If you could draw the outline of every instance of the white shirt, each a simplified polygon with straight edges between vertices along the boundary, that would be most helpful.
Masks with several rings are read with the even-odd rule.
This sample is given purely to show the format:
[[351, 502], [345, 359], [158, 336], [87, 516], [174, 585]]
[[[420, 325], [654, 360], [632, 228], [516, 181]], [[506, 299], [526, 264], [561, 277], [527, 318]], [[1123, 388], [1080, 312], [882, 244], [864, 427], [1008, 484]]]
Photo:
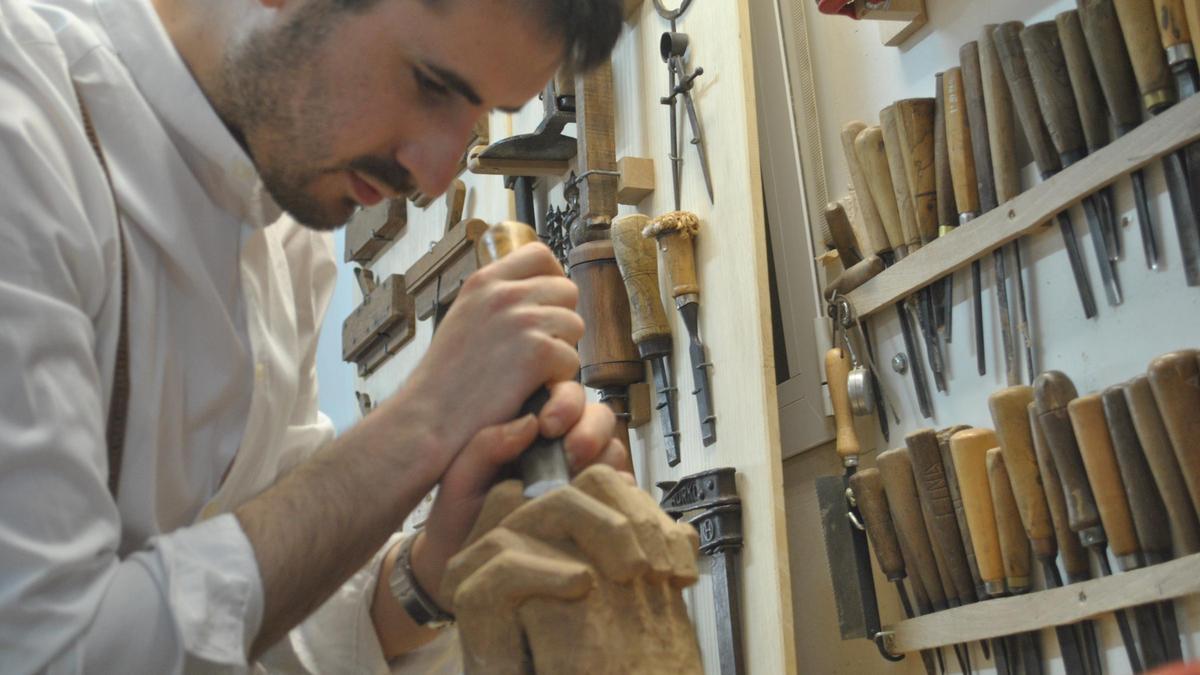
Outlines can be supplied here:
[[[330, 239], [278, 218], [281, 212], [265, 192], [253, 165], [217, 117], [171, 43], [148, 0], [0, 0], [0, 268], [0, 673], [246, 671], [246, 651], [262, 619], [262, 589], [253, 550], [230, 509], [261, 491], [333, 436], [332, 424], [316, 410], [315, 353], [317, 334], [335, 276]], [[386, 669], [368, 612], [379, 556], [263, 661], [285, 671], [376, 672]], [[111, 169], [127, 247], [131, 396], [118, 503], [106, 488], [107, 462], [104, 439], [118, 326], [120, 259], [114, 206], [108, 184], [84, 132], [71, 80], [78, 84]]]

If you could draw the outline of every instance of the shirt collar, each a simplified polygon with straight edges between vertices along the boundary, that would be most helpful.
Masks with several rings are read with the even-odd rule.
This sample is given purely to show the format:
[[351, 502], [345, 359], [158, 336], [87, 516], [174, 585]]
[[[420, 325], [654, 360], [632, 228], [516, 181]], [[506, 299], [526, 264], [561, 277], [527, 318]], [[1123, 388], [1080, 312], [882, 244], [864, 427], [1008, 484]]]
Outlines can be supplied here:
[[173, 138], [181, 155], [197, 179], [215, 202], [245, 223], [259, 227], [273, 223], [281, 214], [281, 210], [266, 190], [252, 161], [222, 122], [176, 49], [149, 0], [96, 0], [97, 11], [115, 48], [141, 92]]

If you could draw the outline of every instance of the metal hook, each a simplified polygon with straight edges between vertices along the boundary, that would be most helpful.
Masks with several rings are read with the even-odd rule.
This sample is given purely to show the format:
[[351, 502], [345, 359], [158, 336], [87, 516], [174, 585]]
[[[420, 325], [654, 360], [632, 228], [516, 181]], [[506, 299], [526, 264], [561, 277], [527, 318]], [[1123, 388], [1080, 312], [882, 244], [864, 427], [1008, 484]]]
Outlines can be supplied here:
[[905, 659], [905, 654], [894, 654], [890, 649], [889, 643], [893, 640], [895, 634], [891, 631], [881, 631], [873, 637], [873, 641], [876, 645], [879, 652], [884, 659], [893, 662], [899, 662]]

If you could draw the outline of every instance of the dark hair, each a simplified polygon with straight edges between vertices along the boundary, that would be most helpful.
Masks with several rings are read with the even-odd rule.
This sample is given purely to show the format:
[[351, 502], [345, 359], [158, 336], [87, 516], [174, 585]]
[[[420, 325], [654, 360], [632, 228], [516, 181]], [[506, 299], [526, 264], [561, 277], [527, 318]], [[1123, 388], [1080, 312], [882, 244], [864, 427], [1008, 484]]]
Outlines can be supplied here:
[[[548, 33], [563, 39], [567, 64], [577, 70], [587, 70], [600, 64], [608, 58], [620, 34], [622, 23], [622, 0], [510, 0], [530, 16], [541, 22]], [[331, 0], [332, 4], [339, 8], [354, 11], [365, 10], [380, 0]], [[441, 4], [448, 0], [423, 0], [429, 4]]]

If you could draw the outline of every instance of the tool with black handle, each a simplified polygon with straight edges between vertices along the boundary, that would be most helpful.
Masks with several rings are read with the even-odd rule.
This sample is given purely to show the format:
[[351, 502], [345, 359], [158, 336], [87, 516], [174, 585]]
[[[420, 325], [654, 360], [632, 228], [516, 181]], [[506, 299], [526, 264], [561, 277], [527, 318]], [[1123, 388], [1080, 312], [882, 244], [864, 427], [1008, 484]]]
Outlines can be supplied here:
[[[998, 25], [992, 34], [1009, 89], [1040, 174], [1044, 180], [1061, 170], [1061, 164], [1043, 120], [1027, 59], [1020, 38], [1020, 32], [1023, 27], [1018, 21]], [[1096, 316], [1096, 306], [1087, 272], [1068, 211], [1062, 211], [1057, 218], [1086, 319]]]
[[[958, 210], [955, 200], [954, 187], [950, 160], [945, 112], [945, 98], [944, 73], [938, 73], [935, 78], [934, 157], [934, 165], [937, 199], [938, 237], [945, 236], [957, 228], [958, 221]], [[942, 332], [943, 340], [948, 344], [952, 341], [953, 313], [953, 294], [954, 276], [952, 272], [940, 281], [942, 291], [939, 310], [938, 325]]]
[[1195, 510], [1200, 514], [1200, 413], [1200, 368], [1197, 350], [1183, 350], [1158, 357], [1151, 362], [1148, 373], [1155, 398]]
[[[1111, 576], [1112, 571], [1107, 558], [1108, 538], [1097, 507], [1097, 500], [1089, 481], [1068, 408], [1069, 403], [1078, 397], [1077, 390], [1068, 376], [1058, 371], [1048, 371], [1038, 376], [1033, 385], [1038, 420], [1060, 478], [1062, 489], [1066, 497], [1068, 521], [1071, 530], [1077, 534], [1081, 543], [1090, 551], [1102, 576]], [[1123, 610], [1115, 614], [1132, 672], [1140, 672], [1144, 669], [1131, 628]]]
[[[1005, 581], [1009, 595], [1015, 596], [1029, 593], [1032, 588], [1032, 569], [1029, 540], [1025, 536], [1003, 455], [999, 447], [987, 451], [986, 460], [990, 491], [995, 510], [998, 535], [1005, 572]], [[1037, 632], [1026, 632], [1006, 639], [1012, 646], [1009, 653], [1018, 655], [1026, 675], [1041, 674], [1041, 651]]]
[[[1063, 168], [1068, 167], [1087, 156], [1086, 144], [1056, 24], [1052, 21], [1029, 25], [1021, 31], [1020, 36], [1039, 104], [1040, 111]], [[1122, 304], [1122, 295], [1117, 274], [1106, 244], [1103, 225], [1096, 202], [1088, 195], [1082, 201], [1108, 302], [1112, 307]]]

